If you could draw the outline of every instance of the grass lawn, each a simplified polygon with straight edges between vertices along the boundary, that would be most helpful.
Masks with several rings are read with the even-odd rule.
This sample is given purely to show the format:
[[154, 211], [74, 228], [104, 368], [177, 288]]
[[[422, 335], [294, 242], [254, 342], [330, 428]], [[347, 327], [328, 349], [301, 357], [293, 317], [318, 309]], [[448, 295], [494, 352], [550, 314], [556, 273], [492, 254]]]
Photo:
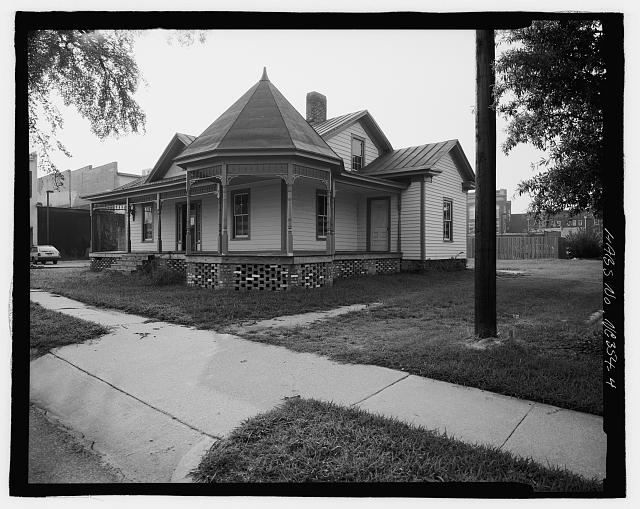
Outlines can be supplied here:
[[248, 335], [249, 339], [283, 346], [297, 351], [317, 353], [344, 362], [380, 365], [414, 374], [596, 414], [602, 414], [602, 375], [601, 330], [585, 323], [590, 314], [601, 307], [602, 283], [602, 262], [584, 260], [510, 261], [507, 268], [526, 271], [528, 275], [499, 275], [497, 279], [498, 341], [478, 342], [473, 339], [473, 271], [389, 275], [337, 281], [333, 287], [285, 292], [251, 292], [213, 291], [176, 285], [155, 287], [145, 278], [96, 273], [81, 269], [74, 271], [31, 271], [31, 284], [91, 304], [115, 308], [172, 322], [219, 330], [238, 321], [256, 320], [355, 303], [380, 301], [382, 306], [346, 315], [305, 328], [273, 331]]
[[492, 448], [468, 445], [439, 434], [360, 410], [312, 400], [292, 399], [275, 409], [247, 420], [227, 437], [214, 445], [191, 475], [198, 482], [422, 482], [514, 482], [527, 484], [536, 491], [583, 492], [602, 491], [602, 484], [559, 469], [550, 469]]
[[76, 318], [54, 311], [46, 309], [38, 304], [30, 302], [30, 359], [32, 360], [47, 353], [51, 349], [70, 344], [80, 343], [109, 333], [109, 329], [95, 323]]

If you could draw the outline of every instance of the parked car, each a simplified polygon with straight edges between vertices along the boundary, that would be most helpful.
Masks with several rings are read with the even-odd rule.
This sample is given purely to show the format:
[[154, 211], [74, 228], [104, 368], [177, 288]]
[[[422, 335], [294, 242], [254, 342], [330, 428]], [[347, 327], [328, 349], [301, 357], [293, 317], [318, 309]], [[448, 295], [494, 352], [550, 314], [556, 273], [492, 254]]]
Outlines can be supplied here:
[[40, 263], [44, 264], [48, 261], [51, 261], [55, 265], [61, 257], [60, 253], [54, 246], [46, 245], [42, 245], [40, 246], [32, 246], [30, 252], [30, 262], [35, 264]]

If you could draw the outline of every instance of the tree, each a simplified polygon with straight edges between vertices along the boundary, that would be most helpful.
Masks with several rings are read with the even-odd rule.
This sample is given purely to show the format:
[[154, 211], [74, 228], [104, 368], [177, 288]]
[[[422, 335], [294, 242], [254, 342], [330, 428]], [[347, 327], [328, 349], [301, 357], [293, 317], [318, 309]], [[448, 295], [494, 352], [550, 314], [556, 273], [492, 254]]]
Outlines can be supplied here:
[[70, 156], [65, 146], [56, 137], [57, 130], [63, 126], [63, 120], [53, 94], [57, 92], [65, 105], [75, 107], [82, 117], [88, 119], [92, 133], [101, 138], [143, 130], [145, 125], [145, 115], [134, 96], [141, 79], [137, 65], [132, 55], [133, 36], [132, 32], [109, 31], [62, 30], [37, 30], [28, 33], [28, 103], [30, 143], [38, 149], [42, 170], [55, 173], [57, 184], [62, 176], [49, 156], [55, 147]]
[[509, 46], [496, 60], [496, 92], [498, 111], [509, 121], [503, 151], [507, 154], [519, 143], [530, 143], [537, 148], [546, 152], [547, 157], [531, 167], [545, 170], [520, 183], [517, 190], [520, 195], [527, 193], [532, 196], [531, 211], [537, 216], [556, 213], [567, 209], [572, 213], [590, 211], [601, 217], [603, 201], [602, 168], [603, 160], [603, 129], [602, 92], [605, 75], [605, 69], [602, 51], [602, 33], [600, 22], [587, 20], [570, 20], [566, 21], [535, 21], [530, 27], [502, 32], [500, 42]]

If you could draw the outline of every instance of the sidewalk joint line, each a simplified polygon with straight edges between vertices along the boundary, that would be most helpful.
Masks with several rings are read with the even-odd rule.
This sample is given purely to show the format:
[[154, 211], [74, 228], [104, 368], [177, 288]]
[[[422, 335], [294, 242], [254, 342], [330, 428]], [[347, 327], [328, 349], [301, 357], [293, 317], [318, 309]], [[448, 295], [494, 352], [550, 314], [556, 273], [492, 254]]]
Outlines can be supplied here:
[[220, 436], [210, 434], [194, 426], [187, 423], [165, 411], [148, 403], [137, 397], [117, 387], [105, 380], [87, 371], [58, 355], [50, 351], [49, 354], [66, 363], [91, 377], [96, 379], [104, 383], [119, 392], [126, 395], [148, 407], [169, 417], [174, 420], [203, 435], [216, 440], [221, 440]]
[[521, 424], [533, 409], [536, 405], [534, 402], [525, 414], [516, 425], [505, 440], [504, 441], [498, 448], [500, 450], [507, 442], [515, 432]]
[[411, 374], [406, 374], [406, 375], [382, 388], [357, 402], [351, 404], [350, 406], [354, 406], [359, 404], [368, 399], [380, 393], [388, 388], [409, 377], [410, 375]]

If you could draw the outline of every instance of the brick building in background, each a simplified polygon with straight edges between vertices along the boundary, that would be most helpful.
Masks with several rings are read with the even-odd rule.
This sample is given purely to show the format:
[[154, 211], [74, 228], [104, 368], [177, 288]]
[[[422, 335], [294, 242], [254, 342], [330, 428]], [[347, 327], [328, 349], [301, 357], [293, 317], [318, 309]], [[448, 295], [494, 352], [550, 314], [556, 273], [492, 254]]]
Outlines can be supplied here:
[[[507, 199], [507, 189], [500, 189], [496, 191], [496, 234], [503, 234], [509, 232], [509, 225], [511, 218], [511, 201]], [[467, 222], [468, 226], [467, 231], [468, 235], [475, 235], [475, 192], [470, 191], [467, 195]]]
[[[140, 175], [118, 172], [117, 162], [111, 162], [97, 167], [87, 166], [74, 170], [62, 171], [62, 184], [56, 187], [53, 175], [44, 175], [36, 179], [36, 164], [34, 158], [32, 174], [32, 208], [37, 221], [33, 228], [32, 245], [35, 241], [39, 245], [51, 244], [59, 250], [64, 258], [87, 258], [90, 244], [90, 219], [89, 202], [81, 198], [81, 196], [98, 192], [108, 191], [139, 179]], [[47, 208], [47, 191], [49, 191], [49, 206]], [[47, 222], [47, 211], [49, 218]]]
[[597, 233], [602, 233], [602, 220], [595, 217], [590, 213], [579, 213], [575, 215], [570, 215], [568, 210], [554, 215], [549, 216], [536, 220], [528, 214], [512, 214], [510, 226], [507, 233], [518, 234], [553, 234], [565, 237], [580, 230], [594, 231]]
[[89, 209], [89, 202], [79, 197], [84, 195], [111, 190], [133, 181], [141, 176], [138, 174], [122, 173], [118, 171], [117, 162], [111, 162], [100, 166], [94, 167], [90, 165], [74, 170], [67, 170], [61, 173], [63, 180], [62, 185], [58, 187], [55, 186], [53, 175], [39, 176], [37, 184], [37, 201], [46, 206], [47, 200], [46, 191], [51, 190], [49, 201], [50, 207], [74, 208]]

